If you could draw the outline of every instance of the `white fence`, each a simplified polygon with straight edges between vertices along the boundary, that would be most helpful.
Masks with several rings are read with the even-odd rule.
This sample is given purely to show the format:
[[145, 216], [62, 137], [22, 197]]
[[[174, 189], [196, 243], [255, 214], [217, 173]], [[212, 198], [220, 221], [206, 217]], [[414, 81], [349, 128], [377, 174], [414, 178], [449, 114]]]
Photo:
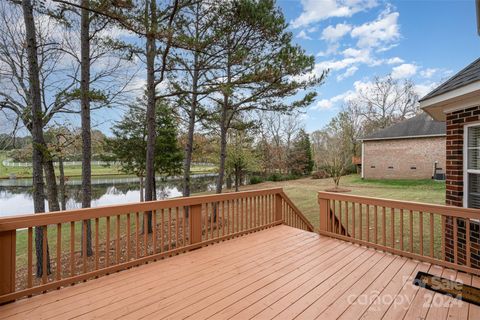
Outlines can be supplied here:
[[[3, 166], [8, 167], [32, 167], [32, 163], [30, 162], [14, 162], [7, 160], [3, 160], [2, 162]], [[91, 165], [93, 166], [108, 165], [115, 165], [118, 163], [113, 161], [112, 162], [102, 161], [91, 161]], [[66, 161], [64, 162], [63, 162], [65, 167], [72, 166], [81, 166], [82, 162], [80, 161]], [[54, 162], [54, 166], [58, 166], [58, 162]]]

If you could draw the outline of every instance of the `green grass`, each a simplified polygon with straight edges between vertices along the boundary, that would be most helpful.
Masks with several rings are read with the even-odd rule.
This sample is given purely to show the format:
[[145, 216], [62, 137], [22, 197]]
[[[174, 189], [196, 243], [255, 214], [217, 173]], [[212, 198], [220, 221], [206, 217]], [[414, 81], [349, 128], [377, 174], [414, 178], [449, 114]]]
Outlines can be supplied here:
[[[6, 152], [0, 152], [0, 179], [8, 179], [12, 174], [19, 178], [30, 178], [32, 175], [32, 169], [27, 167], [4, 167], [3, 162], [6, 158]], [[108, 166], [100, 165], [92, 165], [92, 176], [119, 176], [117, 175], [128, 176], [120, 170], [120, 167], [112, 165]], [[200, 174], [211, 173], [216, 171], [216, 166], [191, 166], [192, 174]], [[81, 177], [81, 166], [66, 166], [64, 170], [67, 177]], [[57, 177], [59, 175], [58, 166], [55, 169]]]
[[[445, 204], [445, 183], [428, 180], [363, 180], [357, 175], [352, 175], [341, 178], [340, 187], [350, 189], [349, 194], [382, 198], [420, 202], [428, 203], [441, 204]], [[296, 180], [276, 182], [266, 182], [254, 185], [244, 187], [243, 190], [249, 190], [265, 188], [282, 187], [285, 192], [304, 214], [315, 227], [318, 227], [319, 219], [319, 211], [317, 199], [317, 192], [334, 187], [333, 183], [331, 179], [318, 179], [304, 178]]]

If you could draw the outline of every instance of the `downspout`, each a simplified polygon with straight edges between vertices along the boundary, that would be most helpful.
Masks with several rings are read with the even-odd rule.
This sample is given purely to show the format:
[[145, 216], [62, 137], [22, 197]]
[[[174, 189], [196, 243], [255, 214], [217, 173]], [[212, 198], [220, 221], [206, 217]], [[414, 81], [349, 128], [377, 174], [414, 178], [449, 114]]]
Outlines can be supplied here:
[[362, 139], [361, 155], [361, 178], [364, 179], [364, 155], [365, 147], [364, 142]]

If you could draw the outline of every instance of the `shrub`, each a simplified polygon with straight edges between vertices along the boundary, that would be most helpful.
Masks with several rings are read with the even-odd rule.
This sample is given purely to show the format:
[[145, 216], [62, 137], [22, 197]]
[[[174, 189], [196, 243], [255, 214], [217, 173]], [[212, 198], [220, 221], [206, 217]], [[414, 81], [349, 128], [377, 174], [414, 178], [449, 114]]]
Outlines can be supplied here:
[[329, 178], [329, 176], [324, 170], [320, 170], [315, 172], [312, 174], [312, 179], [322, 179]]
[[263, 178], [262, 178], [258, 176], [254, 176], [250, 177], [250, 184], [256, 184], [264, 182]]

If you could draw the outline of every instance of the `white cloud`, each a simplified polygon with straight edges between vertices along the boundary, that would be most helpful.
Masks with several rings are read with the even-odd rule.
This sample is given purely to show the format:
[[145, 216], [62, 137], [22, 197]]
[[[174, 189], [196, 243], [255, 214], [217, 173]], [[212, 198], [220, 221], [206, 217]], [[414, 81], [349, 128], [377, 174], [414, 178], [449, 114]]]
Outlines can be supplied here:
[[342, 74], [336, 77], [337, 81], [341, 81], [345, 79], [354, 75], [359, 68], [357, 66], [354, 66], [350, 67]]
[[404, 60], [398, 57], [394, 57], [392, 58], [391, 58], [387, 60], [387, 64], [391, 64], [389, 65], [396, 64], [400, 64], [404, 62]]
[[350, 32], [352, 28], [351, 25], [341, 23], [334, 26], [331, 25], [324, 29], [322, 33], [321, 39], [328, 41], [337, 41], [349, 32]]
[[322, 51], [318, 53], [317, 52], [317, 56], [321, 57], [328, 56], [334, 54], [336, 54], [339, 48], [339, 43], [330, 43], [325, 51]]
[[436, 68], [428, 68], [420, 71], [420, 75], [425, 78], [430, 78], [438, 71], [440, 71]]
[[393, 68], [392, 67], [392, 71], [391, 75], [393, 79], [401, 79], [410, 77], [416, 74], [418, 66], [411, 64], [405, 63], [400, 65]]
[[301, 30], [297, 35], [296, 37], [301, 39], [308, 40], [312, 40], [312, 39], [307, 33], [305, 30]]
[[340, 102], [344, 102], [349, 100], [353, 98], [354, 92], [350, 90], [335, 96], [329, 99], [323, 99], [318, 101], [318, 102], [311, 108], [315, 110], [328, 109], [332, 108], [336, 103]]
[[425, 95], [434, 89], [437, 85], [437, 83], [433, 82], [429, 82], [425, 83], [416, 84], [413, 89], [416, 91], [420, 98], [424, 97]]
[[377, 0], [321, 0], [323, 1], [315, 0], [301, 0], [303, 10], [299, 17], [298, 17], [291, 23], [294, 28], [298, 28], [304, 26], [333, 17], [349, 17], [358, 12], [375, 7], [377, 4]]
[[357, 43], [357, 47], [364, 48], [383, 47], [399, 39], [400, 36], [398, 22], [399, 12], [391, 12], [387, 9], [374, 21], [368, 22], [353, 28], [351, 32], [351, 36], [358, 39]]

